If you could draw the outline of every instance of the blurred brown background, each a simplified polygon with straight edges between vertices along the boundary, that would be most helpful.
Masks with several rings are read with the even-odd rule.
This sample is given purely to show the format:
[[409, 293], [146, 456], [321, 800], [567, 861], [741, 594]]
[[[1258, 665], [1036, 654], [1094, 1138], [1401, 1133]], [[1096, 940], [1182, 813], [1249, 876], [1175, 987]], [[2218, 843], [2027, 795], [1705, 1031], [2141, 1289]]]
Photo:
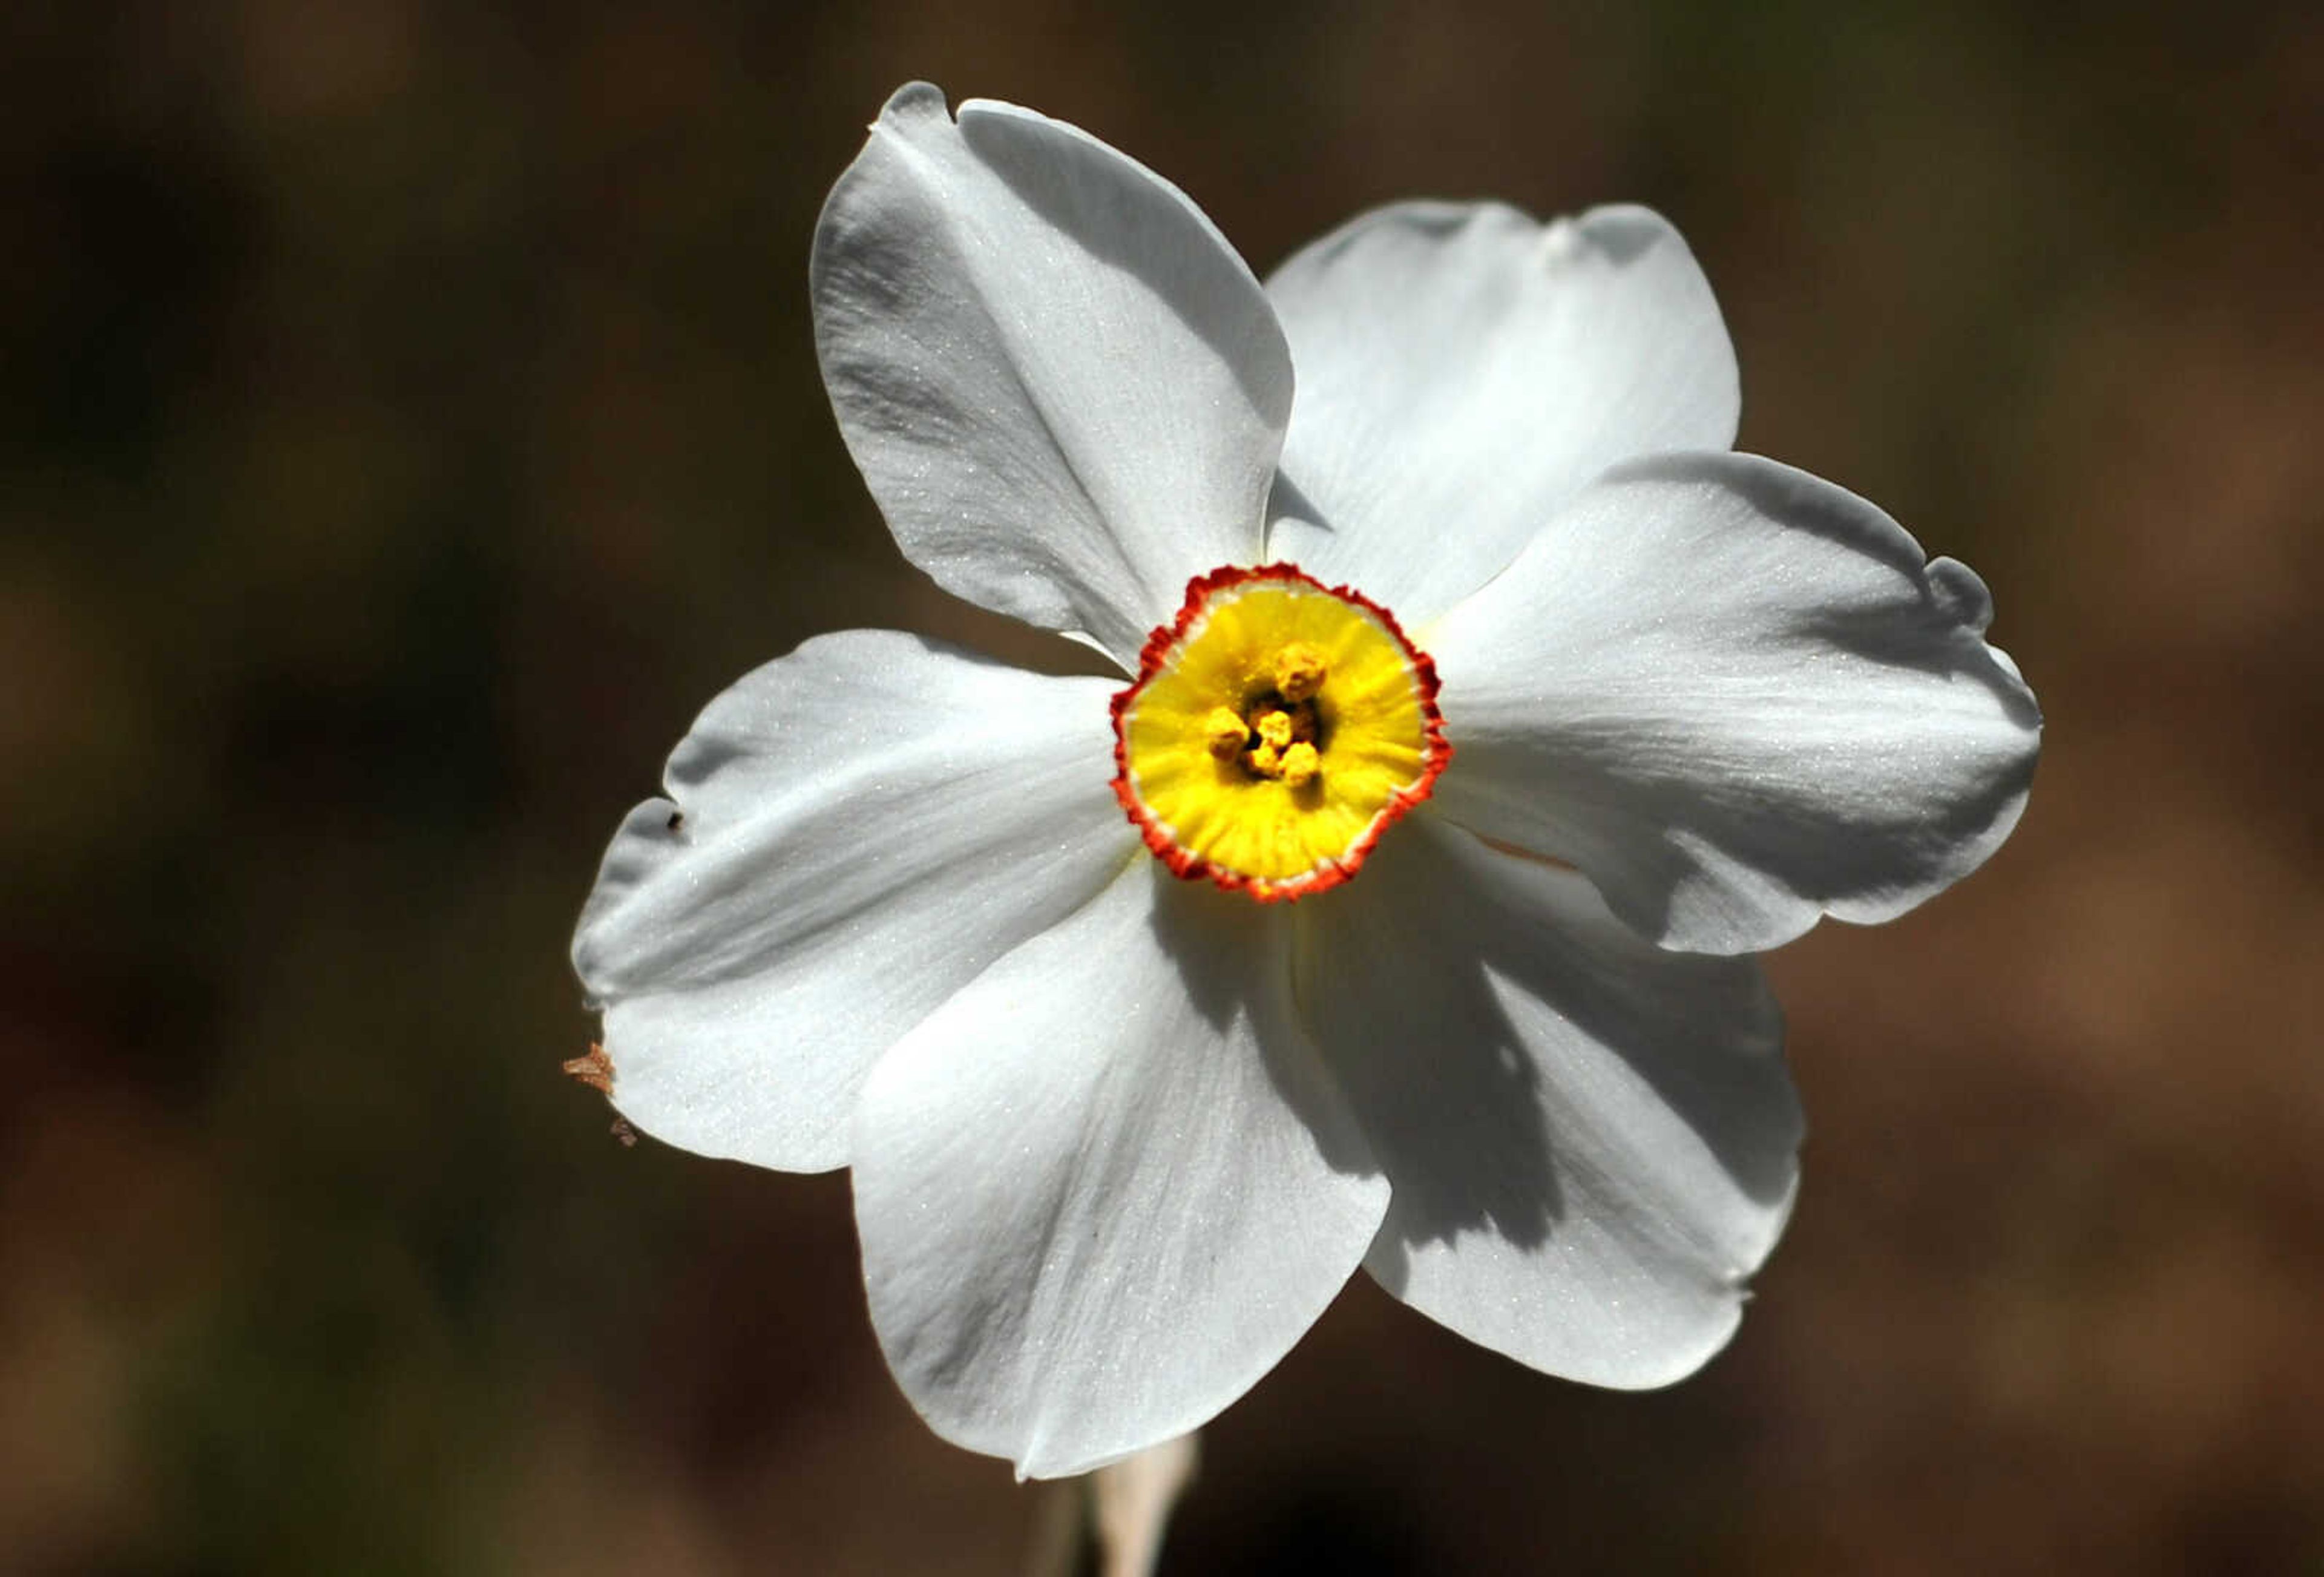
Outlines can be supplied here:
[[1841, 480], [1986, 574], [2051, 728], [2029, 816], [1987, 872], [1899, 925], [1820, 931], [1775, 961], [1812, 1128], [1802, 1206], [1732, 1351], [1672, 1393], [1607, 1397], [1518, 1371], [1357, 1284], [1281, 1369], [1209, 1433], [1205, 1478], [1175, 1530], [1175, 1572], [2324, 1571], [2324, 844], [2318, 807], [2324, 470], [2324, 13], [2239, 4], [2089, 9], [2089, 24], [2004, 5], [1534, 5], [923, 4], [475, 7], [389, 0], [93, 7], [24, 0], [0, 17], [1, 862], [9, 911], [0, 952], [0, 1570], [36, 1573], [1014, 1572], [1040, 1494], [927, 1435], [888, 1381], [863, 1317], [844, 1178], [783, 1178], [612, 1139], [604, 1105], [556, 1072], [590, 1035], [563, 954], [603, 844], [703, 701], [813, 632], [876, 622], [1033, 646], [941, 597], [902, 565], [848, 464], [818, 388], [804, 272], [817, 205], [890, 88], [912, 75], [1073, 118], [1183, 184], [1260, 269], [1360, 208], [1405, 195], [1501, 196], [1542, 213], [1635, 198], [1677, 220], [1720, 290], [1744, 367], [1744, 444]]

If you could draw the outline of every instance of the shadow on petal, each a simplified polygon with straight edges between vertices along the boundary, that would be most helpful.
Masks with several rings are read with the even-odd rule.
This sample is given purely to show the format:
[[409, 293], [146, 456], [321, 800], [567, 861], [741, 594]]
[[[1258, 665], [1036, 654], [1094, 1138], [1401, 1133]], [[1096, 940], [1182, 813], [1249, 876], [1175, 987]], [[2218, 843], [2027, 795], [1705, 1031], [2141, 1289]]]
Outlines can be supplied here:
[[[1287, 419], [1291, 395], [1288, 353], [1271, 309], [1244, 261], [1182, 192], [1118, 151], [1076, 129], [1022, 111], [964, 104], [957, 120], [964, 140], [1012, 192], [1063, 237], [1098, 261], [1140, 281], [1157, 298], [1178, 310], [1184, 325], [1202, 337], [1233, 375], [1251, 406], [1278, 425]], [[1253, 355], [1253, 345], [1274, 342], [1273, 354]], [[1121, 346], [1126, 355], [1143, 347]]]
[[[1781, 945], [1826, 915], [1865, 924], [1894, 918], [1976, 868], [2003, 842], [2023, 811], [2040, 744], [2040, 710], [2012, 663], [1982, 639], [1991, 599], [1972, 572], [1951, 560], [1925, 561], [1918, 543], [1874, 506], [1824, 481], [1753, 456], [1663, 455], [1618, 467], [1554, 527], [1561, 552], [1536, 552], [1467, 605], [1436, 654], [1445, 674], [1444, 712], [1462, 764], [1439, 788], [1437, 808], [1465, 827], [1579, 865], [1631, 927], [1671, 947], [1729, 954]], [[1526, 597], [1565, 597], [1572, 616], [1545, 638]]]
[[1395, 1191], [1384, 1235], [1447, 1239], [1480, 1227], [1527, 1247], [1544, 1242], [1565, 1210], [1541, 1102], [1541, 1074], [1492, 989], [1484, 955], [1452, 941], [1471, 932], [1458, 885], [1427, 880], [1428, 843], [1400, 826], [1383, 841], [1355, 881], [1302, 909], [1294, 996], [1351, 1096]]
[[1995, 658], [1981, 638], [1992, 613], [1989, 595], [1972, 572], [1954, 559], [1929, 560], [1916, 539], [1875, 506], [1833, 484], [1776, 462], [1724, 454], [1671, 454], [1634, 461], [1609, 472], [1608, 482], [1665, 482], [1714, 486], [1733, 493], [1784, 528], [1829, 540], [1890, 570], [1911, 587], [1909, 602], [1903, 585], [1889, 601], [1815, 608], [1790, 626], [1872, 662], [1978, 684], [1992, 694], [2011, 724], [2024, 728], [2039, 726], [2040, 713], [2027, 687]]
[[1335, 1172], [1354, 1176], [1379, 1176], [1381, 1169], [1309, 1031], [1289, 1010], [1286, 991], [1254, 988], [1255, 981], [1280, 981], [1290, 968], [1294, 906], [1258, 904], [1242, 894], [1221, 890], [1207, 881], [1180, 880], [1154, 860], [1149, 874], [1157, 888], [1151, 922], [1160, 945], [1176, 963], [1192, 1003], [1223, 1039], [1236, 1021], [1249, 1019], [1270, 1083], [1312, 1134], [1323, 1161]]
[[1329, 535], [1336, 529], [1300, 484], [1280, 469], [1274, 476], [1267, 505], [1269, 541], [1263, 557], [1272, 562], [1280, 556], [1273, 536], [1279, 522], [1288, 520], [1296, 521], [1314, 530]]
[[[1388, 841], [1329, 914], [1318, 907], [1299, 946], [1298, 1001], [1345, 1084], [1396, 1193], [1370, 1265], [1395, 1291], [1405, 1250], [1483, 1231], [1526, 1250], [1555, 1239], [1582, 1189], [1594, 1197], [1652, 1194], [1671, 1157], [1622, 1151], [1637, 1131], [1677, 1124], [1691, 1132], [1733, 1190], [1761, 1207], [1778, 1206], [1793, 1187], [1802, 1118], [1781, 1061], [1781, 1014], [1751, 961], [1666, 954], [1622, 928], [1578, 873], [1490, 851], [1458, 828], [1419, 819]], [[1614, 1132], [1606, 1115], [1649, 1116]]]

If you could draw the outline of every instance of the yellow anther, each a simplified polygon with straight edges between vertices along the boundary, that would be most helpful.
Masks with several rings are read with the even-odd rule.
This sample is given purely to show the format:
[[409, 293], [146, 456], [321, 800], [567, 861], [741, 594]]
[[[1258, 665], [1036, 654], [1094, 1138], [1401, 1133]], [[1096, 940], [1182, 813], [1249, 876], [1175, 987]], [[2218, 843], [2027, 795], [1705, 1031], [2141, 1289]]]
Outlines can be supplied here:
[[1283, 565], [1258, 570], [1221, 570], [1190, 583], [1186, 605], [1171, 629], [1146, 644], [1136, 683], [1114, 697], [1116, 794], [1148, 847], [1174, 873], [1210, 879], [1267, 902], [1306, 896], [1346, 881], [1388, 825], [1429, 795], [1446, 756], [1432, 668], [1383, 611], [1352, 593], [1336, 592]]
[[1287, 700], [1296, 703], [1308, 700], [1321, 690], [1327, 674], [1327, 665], [1323, 653], [1305, 641], [1295, 641], [1278, 650], [1273, 662], [1277, 691]]
[[1242, 717], [1231, 708], [1222, 706], [1212, 710], [1204, 721], [1203, 731], [1206, 745], [1212, 754], [1221, 760], [1231, 760], [1241, 752], [1248, 740], [1249, 730]]

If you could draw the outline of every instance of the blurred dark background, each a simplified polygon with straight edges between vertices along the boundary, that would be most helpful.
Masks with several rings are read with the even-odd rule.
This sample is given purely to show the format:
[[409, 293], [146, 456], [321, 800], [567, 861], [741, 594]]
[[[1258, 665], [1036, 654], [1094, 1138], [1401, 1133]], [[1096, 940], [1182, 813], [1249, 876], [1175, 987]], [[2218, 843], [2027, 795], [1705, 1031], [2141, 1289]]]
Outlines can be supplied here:
[[1171, 1571], [2324, 1572], [2324, 835], [2316, 772], [2324, 692], [2323, 14], [2312, 6], [1706, 5], [889, 4], [486, 9], [398, 0], [96, 6], [21, 0], [0, 15], [0, 1569], [32, 1573], [1015, 1572], [1042, 1492], [929, 1436], [890, 1384], [865, 1323], [844, 1177], [786, 1178], [615, 1139], [604, 1104], [556, 1071], [591, 1035], [564, 950], [605, 838], [715, 689], [818, 630], [900, 623], [1035, 652], [1040, 644], [945, 600], [901, 563], [845, 457], [818, 387], [804, 273], [817, 206], [890, 88], [914, 75], [1076, 120], [1185, 186], [1260, 270], [1358, 209], [1404, 195], [1502, 196], [1542, 214], [1634, 198], [1681, 225], [1721, 296], [1745, 373], [1744, 443], [1846, 483], [1985, 574], [2051, 727], [2030, 815], [1985, 873], [1883, 930], [1825, 927], [1775, 960], [1812, 1129], [1802, 1206], [1732, 1351], [1672, 1393], [1613, 1397], [1532, 1376], [1439, 1332], [1360, 1280], [1283, 1367], [1213, 1428]]

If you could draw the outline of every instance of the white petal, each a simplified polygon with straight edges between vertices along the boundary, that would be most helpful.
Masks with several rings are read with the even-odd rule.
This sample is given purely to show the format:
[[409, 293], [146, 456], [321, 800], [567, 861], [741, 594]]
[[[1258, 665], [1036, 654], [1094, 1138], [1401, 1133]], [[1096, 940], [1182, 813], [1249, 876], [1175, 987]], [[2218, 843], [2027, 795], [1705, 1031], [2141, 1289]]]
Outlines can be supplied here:
[[1271, 309], [1250, 272], [1188, 198], [1152, 172], [1076, 128], [1008, 105], [970, 100], [953, 121], [937, 89], [918, 83], [896, 94], [825, 204], [810, 272], [822, 369], [847, 443], [906, 555], [951, 592], [1046, 628], [1084, 632], [1133, 671], [1144, 636], [1177, 610], [1189, 577], [1222, 564], [1250, 562], [1261, 541], [1263, 506], [1291, 401], [1291, 363]]
[[684, 1148], [799, 1171], [844, 1166], [856, 1091], [875, 1057], [995, 958], [1075, 910], [1123, 868], [1138, 844], [1112, 794], [1108, 681], [1034, 676], [902, 633], [855, 632], [820, 638], [751, 674], [712, 703], [672, 756], [665, 778], [669, 795], [634, 809], [612, 844], [574, 941], [575, 965], [603, 1013], [616, 1107], [641, 1128]]
[[1303, 906], [1300, 1004], [1344, 1084], [1395, 1194], [1367, 1266], [1390, 1292], [1463, 1335], [1545, 1371], [1613, 1388], [1652, 1388], [1690, 1374], [1727, 1342], [1739, 1318], [1744, 1282], [1771, 1250], [1790, 1208], [1803, 1124], [1781, 1056], [1781, 1018], [1752, 961], [1667, 953], [1629, 933], [1578, 874], [1496, 852], [1425, 813], [1389, 834], [1357, 881], [1326, 902]]
[[1725, 449], [1734, 439], [1739, 401], [1735, 356], [1708, 284], [1678, 232], [1643, 208], [1603, 208], [1544, 226], [1505, 206], [1404, 204], [1365, 216], [1294, 256], [1268, 282], [1290, 343], [1299, 383], [1267, 549], [1326, 579], [1356, 585], [1412, 627], [1441, 613], [1508, 565], [1557, 504], [1624, 458], [1676, 449]]
[[1950, 559], [1926, 564], [1915, 541], [1877, 507], [1825, 482], [1753, 456], [1671, 456], [1623, 467], [1554, 518], [1509, 570], [1445, 618], [1431, 635], [1454, 761], [1436, 788], [1441, 811], [1476, 831], [1579, 864], [1628, 923], [1667, 945], [1717, 953], [1766, 949], [1800, 934], [1823, 913], [1862, 923], [1891, 918], [1966, 874], [1997, 849], [2021, 813], [2039, 744], [2039, 711], [2013, 666], [1981, 640], [1991, 605], [1978, 577]]
[[1335, 1089], [1289, 1014], [1284, 918], [1239, 896], [1179, 881], [1145, 860], [1080, 914], [1001, 961], [883, 1057], [863, 1090], [853, 1177], [873, 1320], [898, 1379], [936, 1431], [961, 1445], [1016, 1459], [1021, 1473], [1047, 1477], [1080, 1471], [1196, 1428], [1240, 1395], [1287, 1351], [1352, 1272], [1380, 1221], [1388, 1195]]

